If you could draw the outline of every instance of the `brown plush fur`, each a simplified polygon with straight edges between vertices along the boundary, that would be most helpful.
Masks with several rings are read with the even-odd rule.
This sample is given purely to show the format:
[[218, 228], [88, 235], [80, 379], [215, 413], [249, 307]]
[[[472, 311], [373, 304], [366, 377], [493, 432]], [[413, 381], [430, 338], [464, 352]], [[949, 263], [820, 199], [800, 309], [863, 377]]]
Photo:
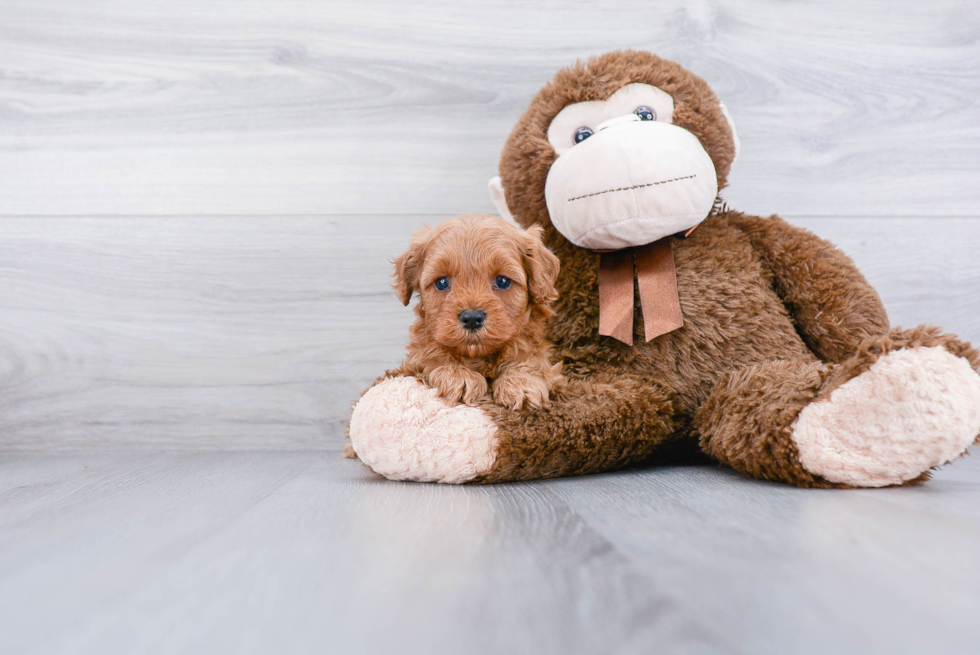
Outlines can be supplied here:
[[[867, 370], [883, 355], [901, 348], [942, 346], [952, 354], [966, 359], [974, 369], [980, 371], [980, 354], [968, 344], [933, 327], [921, 326], [911, 330], [895, 329], [886, 334], [866, 338], [853, 354], [841, 363], [826, 365], [818, 362], [770, 361], [735, 372], [720, 380], [706, 403], [698, 410], [696, 418], [701, 434], [700, 443], [705, 452], [738, 470], [759, 478], [790, 481], [800, 486], [821, 487], [842, 487], [847, 485], [829, 483], [803, 470], [789, 436], [789, 426], [803, 408], [811, 402], [828, 398], [834, 389]], [[927, 480], [929, 476], [927, 472], [905, 484], [914, 484]]]
[[536, 96], [515, 127], [504, 148], [500, 168], [508, 208], [523, 226], [542, 226], [544, 242], [561, 260], [555, 316], [546, 330], [569, 379], [567, 390], [544, 409], [514, 411], [486, 401], [479, 403], [497, 424], [498, 451], [494, 469], [478, 481], [487, 482], [588, 473], [644, 462], [686, 443], [748, 475], [810, 487], [838, 486], [807, 472], [800, 465], [790, 426], [802, 408], [863, 371], [883, 352], [916, 345], [941, 345], [977, 366], [979, 354], [968, 345], [934, 330], [890, 331], [887, 316], [878, 296], [848, 258], [829, 243], [776, 217], [760, 218], [718, 208], [688, 239], [673, 239], [678, 290], [685, 326], [645, 343], [638, 292], [632, 346], [598, 334], [598, 254], [569, 243], [550, 223], [544, 192], [546, 176], [556, 156], [546, 137], [549, 122], [569, 103], [604, 99], [629, 82], [654, 84], [674, 97], [674, 121], [696, 135], [715, 163], [721, 189], [734, 156], [732, 134], [707, 83], [677, 65], [645, 52], [611, 52], [561, 71]]
[[[410, 330], [410, 342], [402, 373], [418, 376], [448, 401], [473, 405], [491, 390], [494, 402], [516, 410], [527, 404], [538, 409], [548, 404], [550, 392], [560, 380], [560, 366], [549, 362], [550, 347], [544, 338], [545, 321], [552, 313], [550, 305], [558, 295], [554, 286], [560, 262], [540, 241], [540, 227], [524, 232], [493, 216], [470, 215], [453, 218], [434, 228], [425, 228], [414, 234], [410, 248], [395, 261], [395, 288], [406, 306], [415, 292], [421, 297], [415, 309], [418, 317]], [[480, 329], [466, 330], [461, 322], [461, 311], [482, 310], [486, 317]], [[511, 285], [506, 289], [494, 286], [498, 275], [510, 279]], [[439, 291], [433, 283], [446, 277], [449, 287]]]
[[[509, 209], [519, 223], [525, 226], [539, 223], [551, 234], [544, 191], [547, 174], [557, 156], [547, 139], [547, 130], [554, 117], [567, 105], [580, 102], [607, 99], [616, 91], [629, 83], [646, 83], [657, 87], [671, 95], [674, 101], [673, 124], [683, 127], [697, 135], [715, 165], [719, 189], [724, 188], [735, 151], [732, 133], [720, 109], [717, 98], [705, 81], [674, 63], [644, 52], [626, 50], [610, 53], [581, 62], [560, 71], [541, 89], [514, 128], [504, 148], [500, 171]], [[546, 237], [546, 244], [552, 245], [552, 240]]]

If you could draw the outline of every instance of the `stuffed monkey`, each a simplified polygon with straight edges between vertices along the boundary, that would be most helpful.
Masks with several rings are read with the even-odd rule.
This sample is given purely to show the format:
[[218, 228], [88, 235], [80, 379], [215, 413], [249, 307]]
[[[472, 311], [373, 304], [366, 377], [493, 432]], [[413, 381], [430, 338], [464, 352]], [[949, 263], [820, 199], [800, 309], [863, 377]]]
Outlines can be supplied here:
[[934, 328], [892, 329], [879, 297], [847, 257], [829, 243], [776, 217], [761, 218], [726, 209], [718, 199], [739, 146], [729, 114], [705, 81], [674, 63], [645, 52], [619, 50], [563, 69], [536, 95], [507, 140], [490, 193], [500, 213], [525, 227], [541, 225], [545, 244], [560, 258], [559, 295], [547, 332], [568, 383], [547, 407], [512, 411], [488, 400], [476, 406], [448, 406], [417, 379], [391, 372], [369, 389], [354, 408], [349, 432], [354, 452], [373, 470], [391, 479], [454, 483], [507, 481], [591, 473], [659, 461], [688, 448], [751, 476], [806, 487], [875, 487], [923, 482], [931, 469], [961, 456], [980, 434], [980, 355], [970, 345]]

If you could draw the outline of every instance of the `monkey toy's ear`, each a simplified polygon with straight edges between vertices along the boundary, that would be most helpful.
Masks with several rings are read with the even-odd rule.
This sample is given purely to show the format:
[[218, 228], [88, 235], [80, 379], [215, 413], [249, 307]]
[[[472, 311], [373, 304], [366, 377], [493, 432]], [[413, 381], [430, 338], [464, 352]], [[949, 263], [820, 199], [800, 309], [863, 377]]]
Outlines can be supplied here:
[[501, 178], [502, 177], [496, 176], [489, 181], [488, 186], [490, 193], [491, 199], [497, 210], [499, 217], [517, 226], [517, 223], [510, 211], [507, 204]]
[[528, 276], [528, 290], [532, 301], [542, 306], [548, 306], [558, 298], [558, 294], [555, 284], [560, 268], [560, 261], [541, 241], [542, 228], [536, 224], [526, 230], [526, 237], [527, 241], [524, 251], [525, 268]]
[[427, 225], [413, 234], [411, 244], [408, 250], [394, 260], [393, 286], [404, 305], [409, 305], [413, 292], [420, 291], [419, 282], [425, 252], [431, 238], [431, 230]]
[[737, 134], [735, 124], [727, 108], [723, 102], [719, 100], [719, 107], [730, 129], [732, 136], [734, 152], [734, 156], [730, 165], [733, 165], [738, 156], [740, 151], [740, 140]]

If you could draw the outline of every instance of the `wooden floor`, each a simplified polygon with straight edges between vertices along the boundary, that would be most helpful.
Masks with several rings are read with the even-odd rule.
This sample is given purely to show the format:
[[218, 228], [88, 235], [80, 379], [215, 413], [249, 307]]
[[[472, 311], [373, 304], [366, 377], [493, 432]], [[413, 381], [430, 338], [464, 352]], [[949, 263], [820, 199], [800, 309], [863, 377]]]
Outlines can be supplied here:
[[456, 0], [0, 0], [0, 652], [17, 653], [413, 653], [980, 653], [980, 462], [975, 455], [946, 468], [922, 488], [866, 491], [808, 491], [757, 482], [712, 467], [666, 468], [488, 488], [455, 488], [386, 482], [338, 455], [351, 403], [380, 372], [400, 362], [411, 315], [389, 288], [390, 259], [406, 248], [412, 230], [459, 213], [493, 211], [486, 189], [507, 135], [534, 93], [557, 69], [581, 57], [623, 47], [652, 50], [701, 74], [728, 104], [743, 144], [723, 197], [735, 209], [762, 215], [776, 213], [839, 244], [878, 289], [895, 325], [934, 323], [980, 344], [980, 3], [964, 0], [798, 0], [687, 0], [538, 3], [510, 0], [463, 3]]
[[750, 480], [718, 467], [667, 468], [491, 487], [456, 487], [388, 482], [332, 452], [99, 452], [83, 454], [9, 454], [0, 459], [0, 633], [8, 653], [156, 653], [295, 652], [364, 653], [976, 653], [980, 602], [980, 459], [974, 456], [945, 469], [924, 487], [853, 491], [804, 490]]

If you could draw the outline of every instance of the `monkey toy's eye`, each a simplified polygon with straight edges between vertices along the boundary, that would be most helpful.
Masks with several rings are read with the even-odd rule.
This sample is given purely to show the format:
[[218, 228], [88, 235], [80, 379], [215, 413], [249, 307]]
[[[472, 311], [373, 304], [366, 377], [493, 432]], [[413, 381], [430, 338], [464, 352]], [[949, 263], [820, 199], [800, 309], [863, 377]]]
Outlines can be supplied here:
[[509, 278], [502, 276], [497, 276], [494, 282], [494, 288], [502, 290], [508, 290], [511, 286], [512, 282]]
[[580, 143], [594, 134], [594, 132], [591, 128], [583, 126], [583, 127], [578, 128], [574, 134], [574, 141], [576, 144]]
[[450, 285], [450, 281], [448, 277], [443, 276], [434, 281], [434, 287], [439, 291], [444, 291], [448, 289]]
[[642, 121], [649, 121], [656, 120], [656, 114], [650, 107], [642, 106], [637, 108], [634, 112], [640, 119]]

